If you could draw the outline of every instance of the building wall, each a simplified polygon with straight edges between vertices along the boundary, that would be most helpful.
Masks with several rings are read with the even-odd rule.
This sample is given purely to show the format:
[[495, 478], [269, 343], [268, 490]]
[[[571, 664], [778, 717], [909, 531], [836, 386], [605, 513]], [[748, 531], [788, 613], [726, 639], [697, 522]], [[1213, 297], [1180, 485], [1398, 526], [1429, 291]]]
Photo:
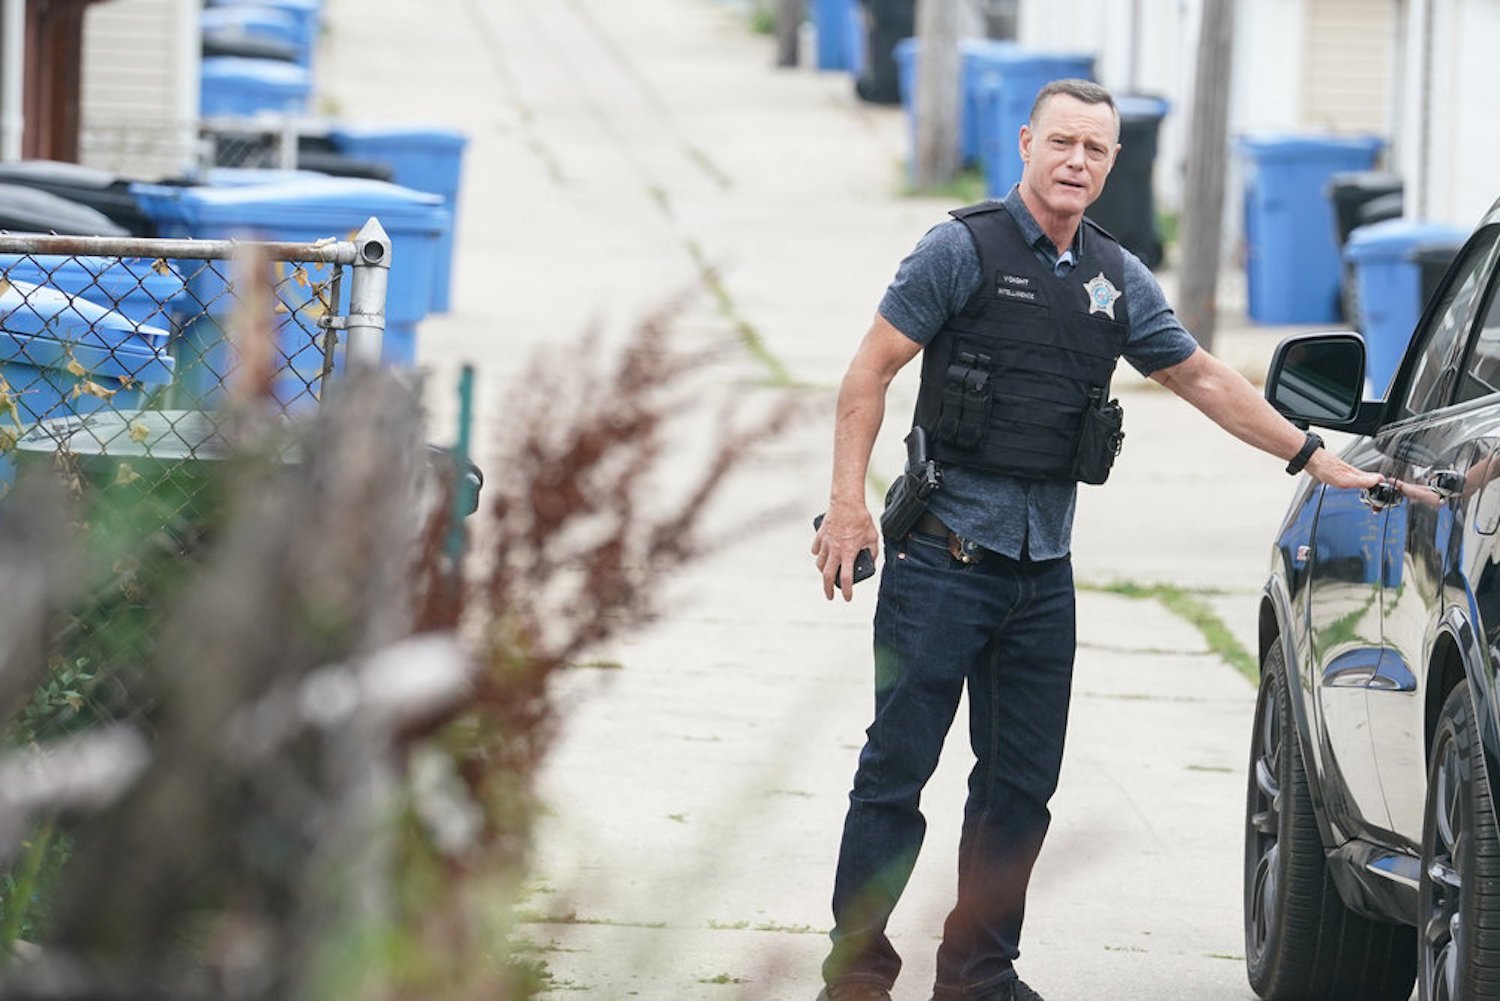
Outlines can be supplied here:
[[177, 175], [193, 164], [197, 153], [198, 71], [200, 56], [199, 0], [113, 0], [91, 7], [84, 26], [81, 161], [128, 176], [146, 178]]
[[1493, 96], [1500, 87], [1500, 61], [1495, 58], [1493, 40], [1500, 31], [1500, 5], [1490, 0], [1409, 0], [1407, 13], [1412, 77], [1402, 111], [1403, 128], [1412, 138], [1402, 150], [1397, 168], [1408, 178], [1408, 211], [1418, 210], [1425, 218], [1472, 227], [1500, 195], [1500, 130], [1496, 130]]

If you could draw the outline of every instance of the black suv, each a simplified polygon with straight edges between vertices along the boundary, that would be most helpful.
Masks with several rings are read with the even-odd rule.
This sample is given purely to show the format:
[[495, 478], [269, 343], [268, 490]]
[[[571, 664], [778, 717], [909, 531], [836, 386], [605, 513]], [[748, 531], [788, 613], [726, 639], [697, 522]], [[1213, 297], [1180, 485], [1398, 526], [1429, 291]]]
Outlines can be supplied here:
[[1253, 990], [1268, 1001], [1406, 1001], [1416, 978], [1422, 1001], [1500, 999], [1500, 756], [1500, 531], [1500, 395], [1500, 208], [1497, 202], [1454, 260], [1428, 303], [1384, 400], [1365, 401], [1365, 345], [1356, 333], [1331, 333], [1288, 337], [1272, 358], [1265, 393], [1277, 408], [1299, 423], [1353, 433], [1344, 458], [1387, 479], [1372, 490], [1338, 490], [1303, 477], [1275, 544], [1272, 567], [1259, 608], [1260, 685], [1250, 754], [1246, 825], [1244, 902], [1247, 970]]

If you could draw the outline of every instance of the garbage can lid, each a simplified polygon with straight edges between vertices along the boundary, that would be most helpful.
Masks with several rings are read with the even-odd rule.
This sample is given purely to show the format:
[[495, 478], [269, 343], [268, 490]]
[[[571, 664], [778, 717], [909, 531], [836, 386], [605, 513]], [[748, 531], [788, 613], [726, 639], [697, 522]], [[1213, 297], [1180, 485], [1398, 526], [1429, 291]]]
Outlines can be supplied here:
[[1349, 136], [1280, 133], [1240, 136], [1235, 140], [1239, 149], [1262, 161], [1277, 159], [1291, 160], [1317, 156], [1322, 154], [1367, 153], [1372, 157], [1384, 147], [1386, 141], [1377, 135]]
[[437, 148], [462, 149], [468, 142], [467, 134], [459, 130], [424, 124], [354, 124], [344, 123], [330, 128], [327, 135], [340, 146], [355, 144], [361, 147], [402, 148], [429, 150]]
[[151, 325], [138, 324], [121, 314], [98, 304], [81, 295], [68, 293], [48, 285], [21, 280], [6, 280], [0, 288], [0, 331], [78, 343], [90, 343], [110, 348], [137, 346], [146, 352], [165, 351], [169, 336], [168, 331]]
[[82, 298], [39, 284], [10, 280], [0, 292], [0, 361], [26, 365], [37, 368], [66, 369], [75, 363], [89, 374], [114, 376], [154, 385], [171, 383], [174, 362], [166, 353], [168, 332], [157, 327], [137, 324], [122, 315]]
[[63, 447], [76, 456], [175, 461], [192, 460], [221, 460], [231, 451], [222, 434], [221, 421], [212, 411], [184, 410], [110, 409], [87, 415], [72, 415], [43, 420], [16, 441], [15, 446], [19, 450], [53, 452]]
[[13, 183], [0, 183], [0, 228], [15, 233], [56, 233], [64, 235], [118, 237], [129, 236], [128, 231], [95, 209], [39, 188]]
[[307, 69], [299, 65], [279, 60], [252, 58], [236, 56], [214, 56], [201, 59], [200, 77], [206, 83], [224, 83], [228, 84], [251, 82], [264, 86], [277, 87], [290, 91], [307, 91], [311, 85], [311, 76]]
[[60, 161], [33, 159], [0, 163], [0, 182], [24, 183], [30, 186], [62, 186], [85, 189], [108, 190], [119, 182], [118, 176], [100, 169], [79, 164]]
[[259, 226], [324, 229], [331, 236], [359, 227], [370, 216], [377, 216], [388, 231], [444, 231], [450, 220], [442, 196], [416, 191], [387, 182], [361, 178], [336, 177], [308, 172], [298, 172], [306, 175], [267, 183], [248, 183], [231, 186], [163, 187], [141, 194], [143, 206], [149, 201], [158, 218], [187, 224], [251, 228]]
[[1412, 251], [1419, 246], [1456, 241], [1461, 244], [1467, 239], [1468, 231], [1452, 225], [1403, 219], [1392, 219], [1355, 228], [1351, 233], [1344, 255], [1354, 262], [1407, 259]]
[[54, 287], [63, 292], [93, 298], [96, 291], [111, 303], [143, 292], [158, 303], [165, 303], [184, 291], [184, 277], [166, 260], [79, 256], [13, 254], [0, 254], [0, 276], [9, 281], [21, 280]]
[[287, 182], [324, 176], [316, 171], [300, 169], [243, 167], [216, 167], [203, 172], [202, 181], [204, 185], [212, 187], [234, 187]]
[[1325, 187], [1327, 192], [1333, 198], [1362, 196], [1374, 193], [1379, 194], [1390, 194], [1404, 191], [1404, 178], [1399, 174], [1385, 171], [1369, 170], [1355, 170], [1353, 171], [1339, 171], [1331, 174]]
[[285, 39], [272, 38], [267, 35], [250, 33], [241, 26], [223, 28], [203, 29], [201, 41], [201, 54], [203, 58], [236, 57], [267, 59], [295, 63], [299, 57], [299, 49], [295, 43]]
[[1116, 107], [1122, 119], [1162, 119], [1171, 108], [1170, 102], [1161, 97], [1146, 95], [1120, 95], [1115, 97]]

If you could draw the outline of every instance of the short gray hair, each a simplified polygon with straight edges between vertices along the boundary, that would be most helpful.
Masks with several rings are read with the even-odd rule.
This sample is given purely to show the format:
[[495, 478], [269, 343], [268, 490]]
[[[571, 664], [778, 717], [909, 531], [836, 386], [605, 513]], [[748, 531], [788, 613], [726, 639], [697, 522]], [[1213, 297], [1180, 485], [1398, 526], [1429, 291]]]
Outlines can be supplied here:
[[1054, 95], [1067, 95], [1087, 104], [1103, 104], [1111, 108], [1118, 123], [1119, 112], [1111, 93], [1104, 87], [1092, 81], [1075, 78], [1053, 80], [1042, 87], [1032, 106], [1028, 122], [1033, 126], [1043, 105]]

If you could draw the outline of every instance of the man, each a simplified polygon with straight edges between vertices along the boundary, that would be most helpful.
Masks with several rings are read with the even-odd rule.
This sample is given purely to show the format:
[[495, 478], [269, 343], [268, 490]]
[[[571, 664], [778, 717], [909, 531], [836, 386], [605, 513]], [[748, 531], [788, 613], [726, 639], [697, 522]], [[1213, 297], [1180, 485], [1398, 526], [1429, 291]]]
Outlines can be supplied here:
[[851, 599], [856, 555], [882, 540], [864, 499], [867, 468], [891, 379], [921, 351], [924, 362], [915, 423], [928, 433], [943, 479], [927, 510], [904, 537], [887, 540], [874, 625], [876, 710], [854, 781], [834, 883], [832, 949], [823, 969], [826, 1001], [887, 1001], [901, 962], [884, 931], [911, 871], [925, 830], [918, 803], [967, 684], [974, 758], [960, 841], [958, 898], [938, 949], [934, 1001], [1040, 1001], [1015, 972], [1027, 883], [1046, 831], [1063, 748], [1075, 647], [1074, 594], [1069, 548], [1077, 478], [1073, 461], [1091, 392], [1103, 395], [1118, 357], [1190, 402], [1231, 434], [1324, 482], [1344, 487], [1372, 486], [1379, 478], [1345, 464], [1279, 415], [1241, 375], [1200, 348], [1177, 320], [1148, 269], [1083, 215], [1099, 194], [1118, 153], [1119, 118], [1109, 91], [1087, 81], [1065, 80], [1044, 87], [1019, 135], [1023, 179], [1004, 199], [966, 208], [928, 232], [900, 267], [841, 383], [837, 406], [831, 497], [813, 546], [826, 597]]

